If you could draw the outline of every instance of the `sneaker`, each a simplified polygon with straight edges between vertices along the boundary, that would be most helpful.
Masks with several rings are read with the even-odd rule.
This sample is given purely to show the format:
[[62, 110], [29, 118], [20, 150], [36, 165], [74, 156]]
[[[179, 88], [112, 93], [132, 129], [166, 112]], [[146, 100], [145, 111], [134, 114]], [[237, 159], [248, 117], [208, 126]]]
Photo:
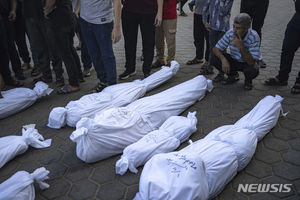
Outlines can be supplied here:
[[124, 80], [128, 79], [129, 77], [135, 75], [136, 73], [136, 71], [130, 72], [126, 69], [120, 76], [119, 74], [119, 79]]
[[94, 88], [92, 91], [94, 93], [98, 93], [102, 91], [103, 89], [107, 87], [107, 84], [102, 82], [99, 82]]
[[224, 75], [222, 74], [218, 74], [213, 80], [214, 83], [218, 83], [224, 81]]
[[189, 16], [183, 11], [181, 11], [179, 15], [179, 16], [183, 16], [184, 17]]
[[91, 73], [91, 68], [87, 69], [84, 69], [83, 71], [83, 75], [84, 77], [88, 77], [92, 75], [91, 74], [90, 71]]

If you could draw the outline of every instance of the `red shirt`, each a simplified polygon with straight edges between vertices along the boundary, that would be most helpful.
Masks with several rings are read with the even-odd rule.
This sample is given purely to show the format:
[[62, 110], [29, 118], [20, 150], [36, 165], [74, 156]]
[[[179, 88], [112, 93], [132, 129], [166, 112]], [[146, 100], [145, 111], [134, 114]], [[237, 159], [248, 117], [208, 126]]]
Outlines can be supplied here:
[[130, 12], [141, 14], [156, 14], [157, 12], [157, 0], [125, 0], [123, 5], [123, 9]]
[[163, 15], [162, 19], [176, 19], [177, 17], [177, 9], [176, 11], [177, 1], [175, 0], [167, 0], [169, 1], [164, 1], [163, 4]]

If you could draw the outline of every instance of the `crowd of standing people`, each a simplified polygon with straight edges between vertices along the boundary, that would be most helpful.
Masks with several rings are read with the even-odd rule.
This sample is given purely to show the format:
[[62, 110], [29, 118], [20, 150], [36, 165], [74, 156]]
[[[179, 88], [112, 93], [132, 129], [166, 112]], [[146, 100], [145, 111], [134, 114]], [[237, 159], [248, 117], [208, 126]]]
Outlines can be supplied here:
[[[25, 77], [23, 71], [31, 68], [31, 76], [35, 77], [34, 82], [42, 81], [49, 84], [54, 80], [50, 64], [55, 74], [55, 81], [59, 94], [66, 94], [80, 90], [80, 82], [84, 82], [84, 77], [89, 77], [92, 64], [99, 80], [92, 92], [99, 92], [107, 86], [117, 84], [116, 60], [112, 45], [120, 40], [123, 32], [126, 60], [124, 72], [119, 75], [119, 79], [124, 80], [136, 74], [136, 57], [138, 28], [142, 34], [143, 57], [143, 64], [142, 69], [144, 77], [148, 77], [153, 69], [164, 65], [168, 66], [175, 57], [176, 50], [177, 10], [179, 10], [179, 16], [186, 16], [183, 7], [187, 0], [110, 0], [105, 1], [93, 0], [30, 0], [0, 0], [0, 90], [4, 84], [20, 88]], [[196, 51], [195, 57], [187, 62], [186, 65], [201, 64], [200, 74], [205, 75], [214, 74], [214, 67], [218, 72], [213, 81], [225, 84], [230, 84], [239, 80], [239, 71], [243, 72], [245, 76], [244, 89], [249, 90], [253, 89], [252, 81], [259, 73], [259, 68], [265, 68], [267, 64], [263, 61], [260, 51], [262, 35], [262, 29], [269, 5], [269, 0], [241, 0], [240, 14], [235, 17], [233, 28], [230, 28], [231, 9], [233, 4], [233, 0], [193, 0], [188, 3], [188, 7], [194, 12], [193, 34]], [[282, 50], [279, 75], [265, 81], [265, 85], [287, 85], [288, 75], [291, 70], [293, 58], [300, 44], [300, 0], [294, 0], [296, 12], [286, 29]], [[291, 92], [295, 94], [300, 94], [300, 72]], [[76, 34], [80, 42], [81, 58], [77, 55], [73, 39]], [[63, 62], [68, 75], [68, 83], [64, 78]], [[153, 62], [155, 49], [157, 53], [157, 59]], [[169, 51], [165, 57], [165, 45]], [[228, 48], [231, 53], [226, 53]]]

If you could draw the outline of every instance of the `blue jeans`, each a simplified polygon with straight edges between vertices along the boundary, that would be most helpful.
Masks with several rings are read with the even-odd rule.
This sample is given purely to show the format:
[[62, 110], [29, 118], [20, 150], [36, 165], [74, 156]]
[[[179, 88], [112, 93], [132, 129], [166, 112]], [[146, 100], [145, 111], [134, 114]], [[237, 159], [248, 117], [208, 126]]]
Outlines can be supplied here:
[[87, 47], [88, 51], [93, 63], [98, 78], [101, 82], [106, 83], [110, 85], [116, 84], [116, 62], [113, 50], [111, 37], [112, 33], [113, 26], [113, 22], [104, 24], [93, 24], [88, 22], [81, 18], [79, 20], [82, 33], [83, 39]]
[[[291, 72], [292, 65], [295, 53], [298, 49], [300, 46], [300, 13], [296, 13], [292, 18], [288, 24], [285, 33], [284, 41], [283, 42], [281, 55], [280, 68], [279, 73], [277, 77], [280, 81], [287, 81], [289, 77], [289, 73]], [[297, 83], [300, 83], [300, 72], [299, 70], [298, 76], [296, 80]]]

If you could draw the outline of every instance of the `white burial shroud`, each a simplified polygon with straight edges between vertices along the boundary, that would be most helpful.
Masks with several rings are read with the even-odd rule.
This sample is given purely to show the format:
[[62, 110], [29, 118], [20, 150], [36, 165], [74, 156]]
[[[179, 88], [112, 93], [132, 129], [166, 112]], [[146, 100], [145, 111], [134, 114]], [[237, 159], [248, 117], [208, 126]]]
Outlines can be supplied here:
[[0, 200], [34, 200], [35, 198], [35, 193], [34, 184], [32, 183], [36, 182], [42, 190], [50, 187], [49, 186], [48, 184], [44, 182], [44, 181], [50, 177], [48, 177], [49, 171], [43, 167], [35, 170], [33, 173], [29, 174], [28, 172], [24, 171], [19, 171], [16, 173], [14, 175], [4, 182], [0, 184]]
[[132, 82], [122, 83], [106, 87], [103, 91], [99, 93], [89, 94], [82, 97], [78, 100], [69, 102], [66, 107], [58, 107], [53, 109], [50, 113], [48, 123], [48, 127], [58, 129], [62, 127], [67, 124], [68, 126], [75, 127], [77, 122], [83, 117], [92, 118], [99, 112], [109, 108], [125, 106], [138, 99], [145, 95], [145, 93], [160, 85], [168, 80], [177, 73], [180, 65], [177, 61], [172, 61], [170, 67], [163, 66], [162, 69], [154, 73], [148, 77], [142, 80], [136, 80]]
[[51, 144], [51, 139], [45, 140], [44, 140], [43, 136], [39, 134], [34, 124], [30, 124], [32, 125], [23, 126], [22, 132], [22, 136], [11, 136], [1, 137], [0, 140], [0, 168], [4, 166], [8, 161], [12, 159], [16, 156], [22, 154], [27, 150], [29, 145], [35, 148], [45, 148], [50, 146]]
[[186, 141], [197, 129], [196, 125], [197, 123], [196, 112], [188, 113], [188, 117], [177, 116], [173, 116], [167, 119], [158, 130], [155, 130], [149, 133], [136, 142], [126, 147], [124, 150], [120, 160], [117, 161], [116, 166], [116, 173], [122, 175], [129, 169], [132, 173], [136, 173], [139, 171], [135, 168], [145, 164], [151, 157], [159, 153], [165, 153], [170, 152], [174, 150], [179, 147], [180, 143]]
[[221, 192], [228, 182], [233, 179], [237, 172], [243, 169], [249, 162], [255, 151], [257, 141], [263, 138], [277, 123], [281, 110], [281, 102], [283, 99], [277, 95], [274, 97], [268, 96], [263, 99], [246, 115], [233, 125], [225, 126], [216, 129], [210, 133], [203, 139], [197, 141], [185, 148], [177, 152], [156, 155], [146, 163], [142, 172], [139, 185], [139, 191], [134, 200], [157, 199], [184, 199], [188, 200], [193, 199], [211, 199]]
[[53, 90], [54, 89], [49, 88], [48, 85], [43, 82], [37, 82], [32, 90], [27, 88], [16, 88], [9, 90], [5, 91], [1, 91], [3, 98], [0, 99], [0, 119], [5, 118], [22, 110], [34, 104], [37, 99], [50, 94]]
[[169, 117], [178, 115], [198, 100], [203, 99], [207, 91], [211, 91], [213, 87], [211, 80], [207, 80], [204, 76], [197, 76], [197, 77], [157, 94], [152, 96], [142, 98], [132, 103], [125, 107], [113, 108], [101, 112], [92, 119], [87, 118], [83, 118], [77, 123], [75, 131], [71, 134], [70, 139], [77, 143], [76, 151], [77, 157], [86, 162], [95, 162], [123, 152], [123, 149], [129, 145], [137, 141], [145, 135], [154, 130], [158, 129], [164, 122]]

